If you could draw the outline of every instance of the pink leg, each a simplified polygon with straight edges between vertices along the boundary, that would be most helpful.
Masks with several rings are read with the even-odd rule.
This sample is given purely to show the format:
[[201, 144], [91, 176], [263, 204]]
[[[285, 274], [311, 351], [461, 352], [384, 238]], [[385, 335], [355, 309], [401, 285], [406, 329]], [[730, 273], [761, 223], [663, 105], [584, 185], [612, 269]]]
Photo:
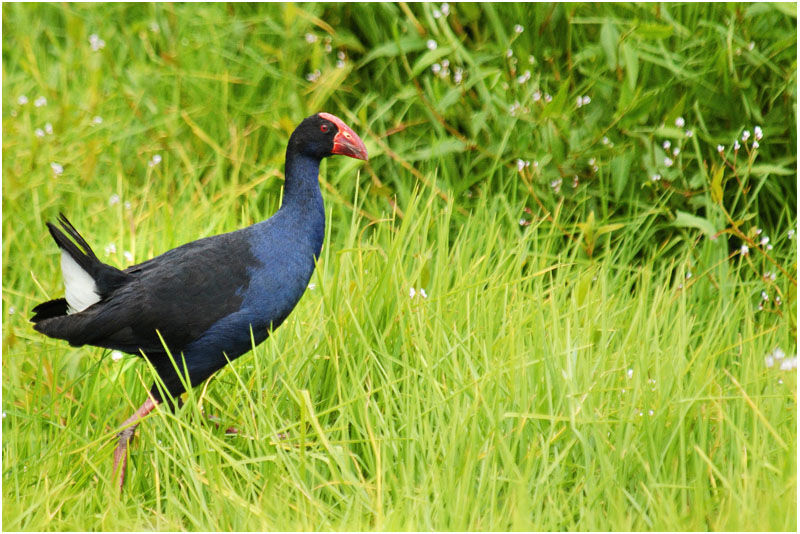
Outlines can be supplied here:
[[149, 414], [158, 404], [149, 396], [142, 406], [129, 418], [121, 425], [125, 428], [118, 434], [119, 439], [119, 443], [114, 452], [114, 459], [113, 476], [118, 478], [117, 485], [121, 491], [124, 483], [127, 464], [127, 449], [129, 441], [133, 438], [137, 427], [143, 418]]

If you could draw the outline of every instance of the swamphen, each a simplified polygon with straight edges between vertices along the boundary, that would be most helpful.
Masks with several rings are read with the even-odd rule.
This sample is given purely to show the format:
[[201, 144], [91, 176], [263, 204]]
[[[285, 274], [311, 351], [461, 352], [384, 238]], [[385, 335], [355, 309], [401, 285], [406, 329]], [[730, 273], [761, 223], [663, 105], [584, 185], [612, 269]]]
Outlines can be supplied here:
[[[285, 320], [305, 292], [323, 243], [325, 216], [318, 180], [321, 159], [331, 155], [343, 155], [363, 160], [368, 158], [364, 143], [339, 117], [321, 112], [303, 120], [290, 137], [286, 153], [284, 194], [281, 208], [267, 220], [239, 230], [190, 242], [123, 271], [102, 262], [62, 213], [59, 221], [64, 231], [47, 222], [48, 229], [60, 249], [66, 297], [42, 303], [33, 309], [34, 329], [48, 336], [68, 341], [73, 346], [92, 345], [145, 356], [154, 367], [170, 396], [176, 398], [185, 391], [184, 381], [194, 387], [229, 362], [262, 342]], [[155, 383], [145, 403], [124, 423], [114, 455], [114, 470], [120, 489], [124, 483], [128, 444], [141, 420], [165, 399]], [[171, 361], [164, 346], [175, 356]]]

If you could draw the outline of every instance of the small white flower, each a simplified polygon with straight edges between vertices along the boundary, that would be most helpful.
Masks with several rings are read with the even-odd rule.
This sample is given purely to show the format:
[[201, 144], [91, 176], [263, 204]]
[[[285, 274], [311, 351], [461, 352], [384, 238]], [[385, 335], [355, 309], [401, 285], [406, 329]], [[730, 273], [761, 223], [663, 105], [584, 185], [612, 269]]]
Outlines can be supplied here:
[[770, 354], [768, 354], [765, 358], [765, 367], [770, 368], [774, 366], [774, 357]]
[[550, 94], [546, 93], [545, 93], [544, 97], [544, 101], [547, 103], [551, 102], [552, 101], [552, 97]]
[[757, 229], [755, 231], [756, 235], [761, 235], [761, 234], [763, 230], [759, 228], [755, 228]]
[[717, 144], [717, 150], [720, 154], [724, 152], [725, 147], [723, 145], [719, 144], [718, 146]]
[[463, 76], [463, 69], [460, 67], [456, 67], [454, 71], [453, 78], [454, 83], [458, 84], [462, 82]]
[[526, 82], [531, 78], [531, 74], [529, 70], [526, 70], [523, 74], [517, 78], [517, 82], [518, 84], [522, 84]]
[[654, 415], [654, 410], [650, 409], [648, 412], [649, 417]]
[[505, 54], [507, 58], [511, 58], [513, 55], [513, 51], [510, 49], [508, 49]]
[[45, 132], [41, 128], [37, 128], [34, 133], [35, 133], [36, 136], [41, 138], [45, 137]]
[[520, 34], [524, 31], [524, 27], [522, 25], [518, 24], [517, 23], [514, 27], [514, 32], [518, 34]]
[[149, 159], [148, 165], [149, 167], [153, 167], [159, 164], [162, 160], [162, 158], [160, 154], [154, 154], [150, 161]]
[[411, 287], [409, 291], [409, 297], [412, 298], [416, 295], [416, 291], [414, 287]]
[[738, 151], [740, 148], [740, 144], [738, 140], [734, 140], [733, 146], [734, 150], [734, 151]]
[[673, 154], [673, 156], [677, 157], [680, 153], [680, 148], [678, 147], [674, 147], [672, 152]]
[[444, 16], [448, 16], [450, 12], [449, 4], [447, 3], [442, 3], [440, 8], [441, 12]]
[[596, 158], [593, 157], [588, 160], [588, 164], [591, 166], [594, 166], [596, 163]]
[[90, 45], [93, 51], [98, 51], [105, 47], [105, 41], [99, 38], [98, 34], [90, 34], [89, 39]]
[[125, 201], [123, 205], [126, 210], [130, 210], [132, 206], [130, 201]]
[[626, 371], [626, 375], [628, 379], [631, 379], [633, 376], [634, 372], [632, 368], [630, 368]]
[[424, 298], [426, 299], [428, 296], [424, 288], [420, 288], [419, 290], [419, 294]]
[[16, 313], [16, 309], [14, 306], [10, 306], [8, 310], [8, 314], [10, 315], [14, 315]]
[[685, 132], [685, 136], [688, 138], [694, 137], [693, 136], [693, 132], [691, 129], [687, 129]]
[[34, 104], [35, 107], [41, 107], [47, 104], [47, 100], [44, 96], [40, 96], [35, 99]]
[[431, 69], [434, 74], [438, 74], [441, 70], [441, 65], [438, 63], [434, 63], [431, 67]]
[[520, 108], [520, 103], [516, 100], [509, 108], [509, 112], [512, 116], [516, 116], [516, 115]]
[[686, 279], [688, 279], [692, 278], [692, 273], [691, 271], [687, 271], [686, 275], [685, 276]]
[[761, 246], [764, 246], [768, 244], [770, 240], [769, 237], [765, 236], [761, 238], [760, 243]]
[[680, 128], [684, 127], [685, 123], [685, 119], [684, 118], [679, 116], [675, 120], [675, 125]]
[[53, 128], [52, 124], [48, 122], [48, 123], [45, 124], [44, 129], [44, 130], [48, 135], [52, 135], [53, 133]]
[[115, 193], [116, 194], [112, 194], [109, 198], [109, 206], [112, 206], [120, 202], [121, 199], [119, 195]]
[[432, 13], [433, 17], [436, 19], [440, 18], [442, 15], [442, 14], [438, 9], [434, 9]]
[[64, 169], [63, 170], [63, 166], [55, 162], [51, 162], [50, 165], [54, 175], [58, 176], [62, 174]]
[[529, 55], [528, 59], [528, 63], [532, 65], [533, 64], [535, 64], [536, 60], [534, 56], [533, 55]]
[[26, 95], [20, 95], [17, 100], [17, 103], [20, 105], [24, 105], [28, 103], [28, 99]]
[[750, 136], [750, 131], [748, 130], [744, 130], [742, 133], [742, 134], [741, 138], [743, 142], [748, 140]]
[[448, 59], [443, 59], [442, 62], [442, 68], [445, 69], [449, 67], [450, 63]]
[[656, 173], [652, 175], [651, 175], [650, 179], [652, 180], [650, 181], [660, 181], [661, 179], [662, 178], [660, 174]]
[[526, 162], [525, 161], [521, 159], [517, 159], [516, 163], [517, 165], [518, 172], [522, 172], [526, 166]]
[[762, 300], [766, 301], [769, 300], [768, 294], [764, 291], [762, 289], [761, 296]]
[[780, 370], [789, 371], [797, 368], [797, 360], [796, 356], [791, 358], [788, 358], [782, 361], [780, 366]]
[[674, 161], [669, 157], [665, 157], [663, 162], [666, 167], [670, 167], [673, 165]]
[[542, 97], [542, 93], [538, 90], [537, 90], [532, 94], [532, 98], [534, 102], [539, 101]]
[[[579, 183], [579, 179], [577, 175], [573, 175], [572, 185], [573, 189], [576, 189], [578, 187]], [[597, 168], [596, 165], [593, 169], [596, 173], [597, 169]]]
[[429, 39], [426, 43], [426, 47], [430, 50], [435, 50], [438, 46], [437, 42], [435, 40], [431, 39]]
[[662, 144], [662, 146], [664, 150], [668, 150], [671, 146], [671, 142], [669, 140], [665, 140]]
[[794, 229], [790, 229], [787, 233], [787, 238], [790, 240], [794, 239], [795, 231]]
[[753, 141], [752, 146], [755, 149], [759, 148], [759, 143], [756, 139], [756, 141]]
[[551, 188], [553, 189], [555, 193], [559, 193], [562, 184], [562, 180], [563, 179], [559, 178], [550, 183]]
[[324, 46], [325, 52], [328, 53], [332, 52], [332, 46], [330, 42], [326, 42]]
[[576, 99], [576, 103], [578, 108], [582, 107], [583, 103], [583, 101], [582, 96], [577, 96]]
[[7, 414], [5, 411], [2, 411], [2, 417], [3, 419], [6, 418]]
[[754, 129], [754, 136], [756, 140], [761, 140], [763, 136], [763, 132], [760, 126], [755, 126]]
[[591, 98], [588, 96], [583, 96], [583, 102], [582, 102], [584, 106], [589, 104], [591, 102]]
[[110, 243], [104, 248], [106, 255], [116, 254], [116, 247], [114, 243]]
[[336, 65], [336, 67], [340, 69], [345, 67], [346, 64], [344, 60], [338, 59]]
[[519, 221], [519, 225], [522, 226], [526, 226], [530, 224], [530, 222], [524, 219], [520, 219]]
[[606, 136], [604, 136], [601, 141], [603, 145], [608, 145], [610, 142], [609, 138]]
[[641, 418], [644, 414], [643, 411], [639, 411], [638, 414]]
[[755, 42], [753, 41], [751, 41], [748, 45], [747, 47], [749, 51], [752, 51], [755, 47]]
[[740, 253], [743, 257], [744, 256], [749, 254], [749, 248], [748, 246], [743, 244], [740, 249]]
[[779, 347], [776, 347], [773, 352], [772, 354], [776, 360], [782, 360], [786, 356], [784, 351]]
[[310, 32], [305, 34], [305, 41], [308, 43], [315, 43], [317, 40], [317, 36]]
[[312, 283], [314, 282], [308, 284], [308, 289], [310, 290], [314, 290], [316, 287], [316, 283]]
[[159, 33], [160, 31], [160, 29], [158, 24], [156, 21], [152, 21], [149, 25], [149, 29], [154, 33]]
[[341, 60], [346, 60], [346, 55], [344, 51], [342, 50], [341, 50], [337, 52], [337, 58]]
[[318, 69], [312, 73], [310, 73], [306, 74], [306, 77], [307, 81], [312, 82], [312, 83], [317, 81], [321, 76], [321, 71]]
[[111, 353], [111, 357], [113, 361], [117, 361], [123, 358], [123, 354], [121, 351], [117, 350], [113, 350]]
[[132, 262], [134, 258], [133, 254], [129, 251], [125, 251], [124, 250], [123, 255], [126, 261], [131, 262]]

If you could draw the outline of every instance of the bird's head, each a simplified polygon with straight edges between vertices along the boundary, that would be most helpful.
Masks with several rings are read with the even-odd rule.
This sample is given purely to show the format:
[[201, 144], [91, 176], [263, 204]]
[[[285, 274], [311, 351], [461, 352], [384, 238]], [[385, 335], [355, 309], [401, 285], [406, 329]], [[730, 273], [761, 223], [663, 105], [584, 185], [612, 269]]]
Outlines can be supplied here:
[[339, 118], [329, 113], [320, 112], [303, 120], [293, 133], [289, 142], [289, 146], [297, 151], [313, 157], [322, 158], [333, 155], [343, 155], [362, 160], [368, 160], [367, 150], [363, 142], [356, 133]]

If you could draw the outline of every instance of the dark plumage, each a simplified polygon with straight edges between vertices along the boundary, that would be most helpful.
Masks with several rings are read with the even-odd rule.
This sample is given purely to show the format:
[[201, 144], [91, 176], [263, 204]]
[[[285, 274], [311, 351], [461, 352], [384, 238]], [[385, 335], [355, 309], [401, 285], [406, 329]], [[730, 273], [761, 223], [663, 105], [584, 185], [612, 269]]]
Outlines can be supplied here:
[[[61, 250], [66, 297], [36, 305], [32, 319], [36, 330], [48, 336], [68, 341], [73, 346], [91, 345], [137, 354], [143, 353], [153, 365], [171, 397], [179, 396], [186, 388], [164, 348], [165, 343], [181, 370], [185, 361], [189, 382], [193, 387], [252, 347], [251, 334], [257, 345], [285, 320], [305, 291], [321, 249], [324, 233], [324, 210], [318, 182], [320, 159], [336, 154], [367, 160], [366, 148], [360, 138], [338, 118], [325, 112], [306, 118], [291, 135], [286, 152], [285, 181], [282, 207], [269, 219], [241, 230], [193, 241], [123, 271], [102, 263], [63, 214], [59, 219], [62, 230], [48, 222], [48, 229]], [[119, 485], [124, 482], [127, 446], [141, 418], [166, 398], [154, 383], [147, 401], [125, 424], [115, 455], [115, 472], [119, 471]]]

